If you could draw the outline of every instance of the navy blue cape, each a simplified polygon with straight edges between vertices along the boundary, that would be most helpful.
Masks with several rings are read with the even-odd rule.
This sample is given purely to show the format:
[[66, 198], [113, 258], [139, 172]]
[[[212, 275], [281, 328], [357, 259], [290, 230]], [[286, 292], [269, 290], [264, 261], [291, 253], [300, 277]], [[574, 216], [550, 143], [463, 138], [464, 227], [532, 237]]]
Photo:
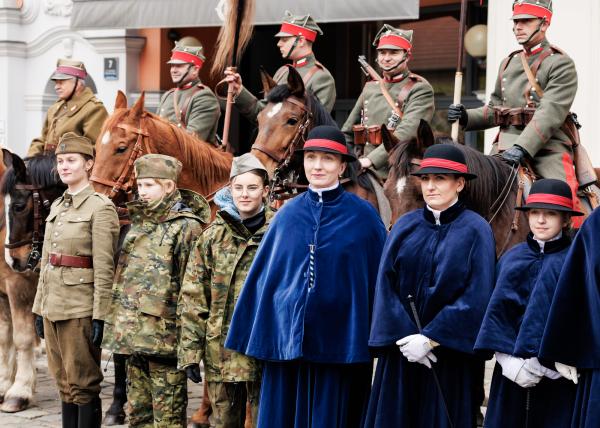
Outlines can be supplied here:
[[[369, 328], [372, 309], [372, 297], [377, 275], [377, 269], [386, 235], [386, 230], [376, 211], [365, 201], [339, 187], [323, 193], [323, 202], [319, 201], [318, 194], [310, 190], [288, 202], [275, 216], [260, 245], [235, 308], [225, 347], [262, 360], [277, 361], [301, 360], [322, 363], [359, 363], [371, 361], [368, 345]], [[310, 269], [310, 249], [314, 244], [314, 286], [309, 289]]]

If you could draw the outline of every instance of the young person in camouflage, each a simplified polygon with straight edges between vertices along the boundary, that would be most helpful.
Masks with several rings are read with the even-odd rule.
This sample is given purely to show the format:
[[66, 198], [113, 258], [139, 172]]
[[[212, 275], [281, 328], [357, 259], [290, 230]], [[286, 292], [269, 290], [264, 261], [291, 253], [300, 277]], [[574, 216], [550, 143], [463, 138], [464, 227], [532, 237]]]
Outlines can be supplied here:
[[114, 281], [111, 317], [107, 321], [107, 332], [103, 346], [119, 354], [129, 355], [127, 365], [129, 416], [129, 426], [136, 427], [152, 425], [156, 427], [184, 426], [186, 422], [187, 392], [187, 381], [184, 371], [177, 369], [177, 305], [181, 284], [193, 243], [210, 217], [210, 211], [207, 203], [202, 197], [189, 191], [177, 190], [175, 183], [181, 170], [181, 163], [176, 159], [166, 155], [150, 154], [139, 158], [134, 164], [138, 191], [141, 199], [127, 204], [132, 224], [125, 238]]
[[248, 153], [234, 159], [231, 172], [231, 185], [218, 193], [215, 199], [221, 209], [213, 223], [204, 232], [197, 242], [188, 264], [181, 291], [179, 307], [180, 311], [181, 335], [178, 350], [179, 366], [185, 370], [188, 378], [197, 383], [201, 381], [199, 363], [204, 360], [205, 374], [216, 428], [244, 428], [246, 401], [251, 405], [253, 426], [256, 426], [260, 381], [260, 365], [252, 358], [224, 348], [224, 343], [236, 303], [262, 237], [267, 229], [274, 212], [264, 203], [268, 192], [268, 175], [266, 169], [254, 155]]
[[[393, 132], [402, 141], [408, 141], [416, 137], [420, 119], [431, 122], [434, 112], [434, 92], [430, 84], [422, 77], [410, 72], [408, 65], [412, 52], [413, 31], [401, 30], [385, 23], [373, 41], [373, 46], [377, 46], [377, 62], [382, 71], [385, 85], [396, 107], [401, 113]], [[347, 142], [356, 146], [360, 143], [364, 144], [364, 155], [359, 160], [361, 168], [371, 168], [382, 180], [388, 177], [388, 154], [381, 142], [380, 133], [365, 131], [385, 125], [389, 126], [393, 110], [383, 94], [379, 82], [369, 81], [365, 85], [361, 94], [342, 128]], [[359, 142], [358, 138], [364, 140]]]
[[[312, 47], [318, 35], [323, 35], [322, 31], [310, 15], [294, 15], [286, 11], [280, 30], [275, 36], [278, 40], [277, 46], [280, 50], [283, 59], [293, 61], [291, 65], [297, 70], [303, 79], [306, 89], [315, 95], [330, 113], [335, 103], [336, 97], [335, 81], [331, 74], [321, 63], [316, 60]], [[266, 100], [259, 100], [243, 86], [240, 75], [227, 70], [225, 74], [228, 82], [233, 82], [236, 99], [235, 103], [242, 114], [252, 121], [256, 121], [257, 115], [266, 105]], [[287, 83], [289, 65], [284, 65], [278, 69], [273, 78], [278, 85]]]

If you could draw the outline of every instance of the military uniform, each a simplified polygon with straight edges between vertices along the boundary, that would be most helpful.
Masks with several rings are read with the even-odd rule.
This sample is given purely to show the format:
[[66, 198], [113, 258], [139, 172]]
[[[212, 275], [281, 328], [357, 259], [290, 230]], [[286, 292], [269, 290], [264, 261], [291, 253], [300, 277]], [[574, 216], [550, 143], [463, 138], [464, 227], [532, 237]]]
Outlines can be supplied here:
[[[103, 378], [100, 367], [100, 348], [93, 343], [92, 332], [94, 323], [100, 323], [107, 316], [114, 269], [113, 259], [119, 232], [119, 221], [113, 204], [108, 198], [94, 191], [90, 184], [73, 194], [67, 191], [52, 204], [46, 223], [39, 281], [32, 311], [43, 318], [43, 328], [49, 369], [56, 381], [63, 406], [63, 422], [84, 420], [91, 424], [100, 423], [101, 409], [99, 395], [101, 382]], [[92, 157], [93, 151], [90, 140], [68, 132], [61, 138], [56, 153], [78, 153]]]
[[[128, 204], [132, 225], [124, 240], [113, 287], [111, 315], [107, 322], [107, 331], [103, 346], [119, 354], [130, 355], [128, 362], [128, 394], [130, 427], [152, 425], [159, 427], [184, 426], [187, 403], [186, 377], [184, 372], [177, 369], [177, 301], [181, 283], [193, 242], [201, 232], [202, 223], [208, 222], [210, 214], [208, 204], [200, 196], [188, 191], [176, 191], [159, 201], [150, 203], [135, 201]], [[174, 158], [163, 155], [146, 155], [135, 161], [136, 178], [165, 178], [176, 181], [182, 164]], [[192, 195], [199, 205], [192, 205], [187, 202]]]
[[[576, 94], [578, 81], [574, 62], [570, 57], [544, 39], [539, 45], [528, 51], [524, 50], [514, 52], [502, 61], [495, 87], [488, 104], [480, 108], [467, 110], [468, 117], [465, 130], [478, 130], [501, 126], [498, 135], [493, 144], [492, 153], [502, 152], [516, 145], [522, 148], [533, 160], [533, 167], [536, 173], [542, 177], [559, 179], [568, 182], [575, 193], [577, 186], [573, 164], [573, 152], [570, 139], [561, 129], [566, 119]], [[515, 3], [513, 19], [530, 18], [551, 19], [551, 2], [547, 0], [540, 1], [528, 0]], [[529, 81], [520, 58], [521, 54], [525, 57], [537, 82], [544, 92], [541, 98]]]
[[[420, 120], [432, 121], [434, 111], [434, 91], [430, 84], [422, 77], [412, 73], [408, 69], [390, 79], [384, 78], [385, 86], [401, 113], [399, 121], [394, 130], [394, 135], [401, 141], [408, 141], [416, 137]], [[354, 130], [356, 125], [364, 127], [363, 132], [371, 127], [378, 127], [389, 124], [393, 111], [383, 94], [378, 82], [368, 81], [342, 128], [348, 143], [356, 145]], [[388, 155], [377, 133], [368, 131], [364, 148], [364, 154], [373, 164], [372, 168], [381, 179], [387, 178], [388, 170]], [[409, 55], [412, 47], [412, 31], [406, 31], [394, 28], [385, 24], [373, 43], [380, 49], [405, 49]]]
[[[220, 116], [220, 109], [219, 102], [210, 88], [202, 84], [201, 80], [197, 79], [193, 81], [169, 90], [162, 97], [157, 112], [160, 116], [194, 134], [200, 139], [216, 145], [216, 136], [218, 123]], [[186, 46], [177, 43], [167, 64], [188, 64], [201, 67], [205, 60], [202, 46]]]
[[[305, 57], [297, 60], [292, 63], [303, 79], [306, 89], [315, 95], [330, 113], [333, 109], [336, 97], [335, 81], [330, 72], [320, 63], [316, 59], [312, 53]], [[322, 35], [322, 31], [310, 15], [295, 16], [286, 11], [281, 28], [275, 37], [283, 37], [304, 36], [307, 40], [315, 41], [317, 34]], [[259, 100], [246, 89], [244, 87], [234, 102], [242, 114], [252, 121], [256, 121], [257, 115], [266, 105], [266, 100]], [[286, 84], [289, 70], [287, 65], [279, 68], [272, 79], [278, 84]]]
[[[99, 134], [105, 120], [108, 116], [107, 112], [102, 102], [98, 100], [89, 88], [85, 88], [82, 93], [73, 96], [67, 100], [58, 100], [49, 109], [44, 123], [41, 136], [33, 140], [27, 153], [28, 157], [39, 155], [45, 153], [53, 153], [62, 135], [68, 132], [72, 132], [87, 137], [94, 144]], [[85, 79], [87, 74], [82, 62], [62, 59], [58, 61], [56, 72], [52, 75], [51, 80], [80, 79]]]

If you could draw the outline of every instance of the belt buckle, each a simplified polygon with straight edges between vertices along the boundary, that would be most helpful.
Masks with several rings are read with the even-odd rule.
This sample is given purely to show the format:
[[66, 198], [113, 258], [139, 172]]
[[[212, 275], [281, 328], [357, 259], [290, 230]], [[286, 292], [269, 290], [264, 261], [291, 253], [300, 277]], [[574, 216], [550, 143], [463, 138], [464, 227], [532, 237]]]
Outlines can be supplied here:
[[50, 256], [50, 264], [54, 266], [61, 266], [62, 258], [62, 254], [60, 253], [52, 253]]

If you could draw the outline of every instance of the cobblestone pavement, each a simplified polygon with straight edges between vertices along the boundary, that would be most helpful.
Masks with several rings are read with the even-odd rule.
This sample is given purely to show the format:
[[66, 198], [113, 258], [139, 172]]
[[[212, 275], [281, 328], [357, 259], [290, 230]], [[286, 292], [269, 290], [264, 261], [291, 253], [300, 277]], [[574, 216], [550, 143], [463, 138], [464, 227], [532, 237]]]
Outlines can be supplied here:
[[[24, 411], [12, 414], [0, 413], [0, 427], [7, 428], [16, 428], [61, 427], [61, 405], [54, 381], [48, 373], [45, 355], [40, 355], [37, 359], [36, 364], [38, 376], [38, 381], [32, 405]], [[106, 360], [109, 355], [103, 355], [102, 369], [106, 368], [105, 377], [102, 387], [101, 395], [103, 408], [103, 413], [107, 410], [112, 400], [112, 392], [114, 384], [114, 373], [112, 361], [107, 364]], [[188, 395], [189, 399], [188, 410], [188, 418], [199, 406], [202, 394], [202, 386], [188, 382]], [[492, 371], [493, 363], [488, 362], [486, 366], [485, 386], [487, 398]]]

